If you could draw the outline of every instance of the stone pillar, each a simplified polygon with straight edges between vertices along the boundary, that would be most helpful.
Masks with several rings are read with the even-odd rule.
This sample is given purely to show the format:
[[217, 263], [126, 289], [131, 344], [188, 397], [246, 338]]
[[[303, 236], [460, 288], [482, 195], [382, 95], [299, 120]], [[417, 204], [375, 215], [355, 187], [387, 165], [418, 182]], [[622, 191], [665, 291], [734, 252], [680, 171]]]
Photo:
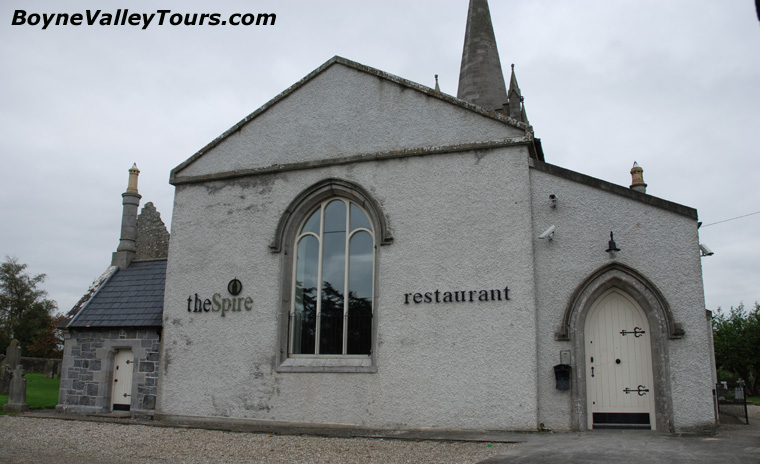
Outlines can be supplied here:
[[27, 382], [24, 376], [24, 372], [21, 365], [17, 365], [12, 374], [12, 378], [10, 383], [9, 396], [9, 402], [3, 407], [3, 411], [7, 413], [20, 413], [28, 411], [29, 407], [26, 402], [26, 388]]
[[20, 348], [18, 340], [12, 339], [7, 349], [5, 359], [2, 365], [0, 365], [0, 394], [4, 395], [8, 395], [13, 371], [20, 363], [21, 359], [20, 352]]

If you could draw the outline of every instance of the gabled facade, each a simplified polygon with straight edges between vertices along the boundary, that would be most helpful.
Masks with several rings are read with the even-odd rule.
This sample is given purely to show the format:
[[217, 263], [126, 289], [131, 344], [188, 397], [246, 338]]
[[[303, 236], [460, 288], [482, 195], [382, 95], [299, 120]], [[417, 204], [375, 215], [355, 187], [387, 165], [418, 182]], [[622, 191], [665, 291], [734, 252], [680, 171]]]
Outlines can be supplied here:
[[528, 120], [513, 67], [507, 88], [495, 49], [486, 0], [471, 1], [458, 99], [337, 56], [260, 108], [171, 172], [176, 191], [166, 286], [158, 414], [165, 419], [272, 421], [315, 425], [342, 424], [356, 427], [520, 430], [631, 427], [666, 431], [710, 429], [714, 423], [709, 322], [704, 311], [696, 210], [548, 164]]

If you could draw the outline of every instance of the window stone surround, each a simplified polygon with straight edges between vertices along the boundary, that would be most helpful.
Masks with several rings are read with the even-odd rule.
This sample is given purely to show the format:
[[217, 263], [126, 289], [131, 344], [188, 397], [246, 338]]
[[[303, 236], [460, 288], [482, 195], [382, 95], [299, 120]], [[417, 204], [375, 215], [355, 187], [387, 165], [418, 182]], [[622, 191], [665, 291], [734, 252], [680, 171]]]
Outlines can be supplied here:
[[[285, 373], [377, 373], [375, 350], [377, 335], [377, 313], [380, 303], [378, 298], [377, 285], [380, 255], [377, 251], [377, 245], [389, 245], [394, 241], [388, 222], [379, 204], [364, 188], [352, 182], [334, 178], [328, 178], [306, 189], [294, 199], [280, 219], [274, 238], [270, 246], [272, 252], [281, 254], [280, 276], [281, 286], [281, 304], [279, 312], [278, 349], [276, 371]], [[316, 355], [288, 357], [289, 345], [289, 318], [292, 296], [293, 262], [295, 239], [302, 224], [318, 205], [331, 198], [342, 198], [347, 199], [361, 206], [366, 213], [375, 231], [375, 240], [374, 305], [371, 335], [373, 347], [372, 353], [368, 356], [355, 356]]]

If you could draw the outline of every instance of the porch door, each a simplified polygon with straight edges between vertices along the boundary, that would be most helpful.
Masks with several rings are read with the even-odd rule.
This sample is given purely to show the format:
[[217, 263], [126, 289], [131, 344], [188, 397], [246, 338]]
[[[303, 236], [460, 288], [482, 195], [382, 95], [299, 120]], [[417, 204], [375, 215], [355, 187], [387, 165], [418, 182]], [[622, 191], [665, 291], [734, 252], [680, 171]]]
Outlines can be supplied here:
[[637, 303], [628, 295], [617, 289], [612, 289], [601, 296], [592, 307], [585, 322], [585, 342], [588, 428], [637, 428], [656, 429], [650, 330], [646, 316]]
[[112, 389], [112, 410], [130, 411], [132, 389], [132, 377], [134, 365], [134, 356], [132, 351], [128, 349], [118, 350], [115, 355], [114, 362], [113, 380]]

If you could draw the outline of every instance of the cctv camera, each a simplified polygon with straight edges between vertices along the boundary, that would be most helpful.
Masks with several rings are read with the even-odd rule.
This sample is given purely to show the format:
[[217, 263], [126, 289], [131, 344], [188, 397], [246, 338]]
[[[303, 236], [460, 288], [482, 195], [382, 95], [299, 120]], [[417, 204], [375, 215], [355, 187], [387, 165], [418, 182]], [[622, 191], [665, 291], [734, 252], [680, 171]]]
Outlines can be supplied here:
[[712, 256], [714, 253], [709, 247], [704, 244], [699, 244], [699, 247], [701, 252], [701, 256]]
[[540, 239], [547, 239], [552, 240], [556, 226], [552, 225], [537, 237]]

